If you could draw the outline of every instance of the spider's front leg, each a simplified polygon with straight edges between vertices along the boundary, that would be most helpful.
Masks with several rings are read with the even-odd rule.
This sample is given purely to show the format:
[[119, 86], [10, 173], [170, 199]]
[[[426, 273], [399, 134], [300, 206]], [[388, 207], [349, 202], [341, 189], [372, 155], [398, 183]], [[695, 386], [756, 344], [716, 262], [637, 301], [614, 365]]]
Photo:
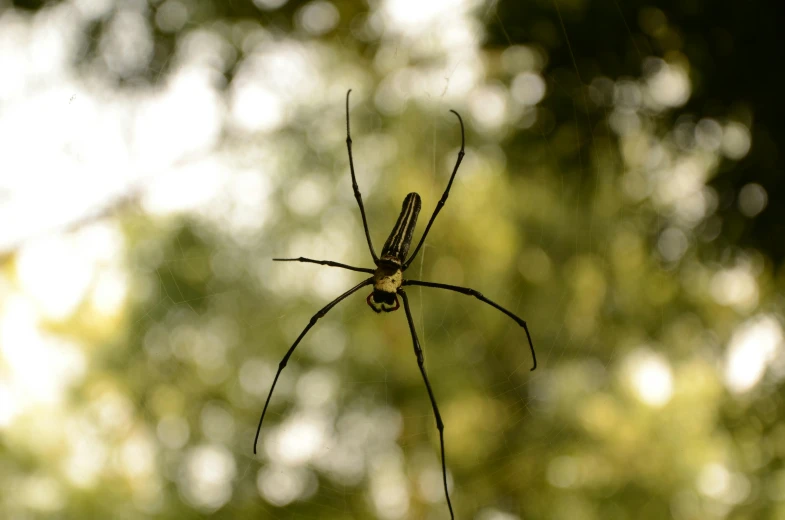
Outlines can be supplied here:
[[350, 134], [349, 105], [349, 97], [352, 89], [348, 89], [346, 96], [346, 127], [347, 133], [346, 142], [349, 159], [351, 177], [352, 181], [352, 189], [360, 210], [367, 242], [371, 255], [375, 264], [378, 264], [379, 260], [372, 243], [368, 226], [365, 210], [362, 199], [356, 179], [353, 160], [352, 149], [352, 140]]
[[444, 206], [449, 195], [450, 190], [463, 158], [465, 154], [465, 136], [464, 125], [461, 116], [455, 110], [449, 110], [456, 115], [459, 121], [461, 129], [461, 147], [458, 154], [456, 162], [447, 186], [432, 215], [428, 222], [421, 238], [412, 254], [401, 266], [404, 271], [408, 268], [415, 258], [420, 249], [423, 245], [430, 229], [438, 214]]

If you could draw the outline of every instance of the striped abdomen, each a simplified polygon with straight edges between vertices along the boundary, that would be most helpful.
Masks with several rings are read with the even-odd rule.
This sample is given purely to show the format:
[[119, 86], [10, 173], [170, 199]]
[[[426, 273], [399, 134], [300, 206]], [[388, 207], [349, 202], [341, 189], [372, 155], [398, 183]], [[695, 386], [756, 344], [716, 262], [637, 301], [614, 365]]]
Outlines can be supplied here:
[[381, 253], [381, 260], [391, 262], [400, 265], [404, 263], [413, 237], [413, 233], [421, 206], [421, 199], [419, 195], [413, 192], [408, 194], [403, 201], [402, 209], [394, 228], [385, 243]]

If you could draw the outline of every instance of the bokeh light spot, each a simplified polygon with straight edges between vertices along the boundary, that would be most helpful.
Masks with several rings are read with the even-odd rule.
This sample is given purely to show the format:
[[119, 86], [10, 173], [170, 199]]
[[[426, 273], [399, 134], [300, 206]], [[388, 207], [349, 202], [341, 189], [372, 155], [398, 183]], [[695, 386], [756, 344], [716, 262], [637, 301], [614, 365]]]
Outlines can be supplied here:
[[305, 30], [312, 35], [317, 36], [323, 35], [333, 29], [338, 24], [340, 17], [338, 10], [333, 4], [327, 1], [318, 0], [305, 5], [299, 13], [300, 23]]
[[655, 107], [678, 107], [684, 105], [691, 95], [691, 86], [688, 74], [680, 65], [669, 64], [662, 60], [649, 58], [644, 65], [644, 69], [650, 71], [647, 80], [647, 92]]
[[760, 381], [768, 364], [782, 355], [783, 341], [783, 329], [779, 321], [773, 317], [764, 315], [750, 320], [744, 323], [733, 333], [726, 353], [725, 370], [725, 383], [733, 393], [741, 393], [749, 391]]
[[670, 366], [664, 357], [647, 349], [643, 348], [635, 351], [626, 358], [624, 365], [627, 376], [637, 397], [646, 404], [653, 407], [662, 407], [670, 401], [673, 393], [673, 378]]
[[537, 104], [544, 98], [546, 91], [546, 85], [543, 79], [540, 75], [530, 72], [523, 72], [515, 77], [512, 82], [510, 89], [513, 99], [525, 106], [532, 106]]
[[765, 189], [760, 185], [756, 183], [751, 183], [744, 186], [739, 192], [738, 203], [739, 210], [746, 216], [750, 218], [754, 217], [760, 213], [765, 209], [768, 202], [768, 195]]
[[757, 304], [759, 296], [758, 285], [749, 265], [743, 263], [734, 267], [720, 270], [712, 277], [710, 285], [710, 293], [716, 302], [720, 304], [733, 307], [741, 311], [750, 310]]
[[722, 144], [722, 151], [727, 158], [739, 160], [746, 156], [751, 146], [751, 137], [749, 129], [741, 123], [732, 122], [726, 125], [723, 133]]
[[188, 441], [190, 434], [190, 430], [187, 422], [182, 417], [171, 415], [167, 415], [159, 421], [156, 429], [159, 440], [167, 448], [176, 450], [182, 448]]
[[206, 511], [213, 511], [228, 502], [232, 494], [232, 482], [236, 474], [236, 463], [231, 453], [226, 447], [219, 445], [202, 445], [189, 450], [185, 457], [181, 466], [178, 485], [183, 496], [191, 505]]
[[308, 488], [309, 480], [315, 480], [309, 470], [302, 468], [291, 468], [286, 466], [272, 465], [264, 468], [259, 471], [256, 482], [259, 493], [263, 497], [270, 503], [279, 507], [282, 507], [300, 498], [302, 498]]
[[551, 485], [561, 488], [569, 488], [575, 485], [578, 480], [578, 465], [574, 458], [567, 456], [561, 456], [550, 461], [547, 468], [546, 477]]
[[156, 12], [155, 19], [156, 25], [164, 32], [176, 32], [180, 30], [188, 20], [189, 13], [186, 5], [178, 0], [167, 0], [159, 6]]

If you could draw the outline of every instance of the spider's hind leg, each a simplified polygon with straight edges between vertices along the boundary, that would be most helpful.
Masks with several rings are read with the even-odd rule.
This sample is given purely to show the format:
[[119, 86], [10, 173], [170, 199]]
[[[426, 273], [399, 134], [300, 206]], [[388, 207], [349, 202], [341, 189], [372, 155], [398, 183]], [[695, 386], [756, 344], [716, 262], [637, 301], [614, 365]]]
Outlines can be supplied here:
[[316, 323], [320, 319], [324, 316], [335, 306], [340, 302], [363, 287], [369, 285], [373, 282], [373, 278], [368, 278], [342, 294], [329, 303], [311, 317], [309, 322], [286, 353], [280, 362], [275, 376], [267, 396], [257, 429], [254, 441], [253, 453], [257, 454], [257, 446], [261, 429], [270, 401], [272, 395], [279, 377], [285, 366], [298, 345], [306, 334]]
[[439, 432], [444, 491], [450, 514], [450, 518], [454, 520], [454, 515], [449, 494], [447, 480], [444, 441], [444, 425], [426, 371], [424, 364], [424, 357], [416, 332], [407, 295], [402, 288], [397, 291], [403, 300], [404, 307], [413, 342], [414, 351], [417, 359], [417, 363], [423, 378], [432, 406], [437, 428]]

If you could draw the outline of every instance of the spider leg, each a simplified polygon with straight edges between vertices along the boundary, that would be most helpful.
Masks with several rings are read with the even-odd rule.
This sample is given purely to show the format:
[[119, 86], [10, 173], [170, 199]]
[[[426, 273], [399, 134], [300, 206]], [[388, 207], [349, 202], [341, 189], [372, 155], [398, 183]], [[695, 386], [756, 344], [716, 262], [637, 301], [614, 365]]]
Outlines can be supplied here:
[[356, 267], [341, 263], [325, 260], [317, 260], [301, 257], [296, 258], [273, 258], [273, 261], [284, 262], [289, 262], [294, 261], [298, 262], [311, 263], [336, 267], [359, 272], [363, 272], [372, 274], [375, 272], [373, 269]]
[[455, 110], [449, 110], [457, 116], [461, 127], [461, 135], [462, 143], [454, 168], [447, 186], [432, 215], [417, 246], [407, 261], [403, 264], [402, 268], [403, 272], [407, 269], [416, 256], [424, 242], [429, 231], [436, 217], [447, 200], [452, 184], [463, 158], [465, 154], [465, 138], [464, 125], [461, 117]]
[[360, 283], [339, 296], [320, 310], [311, 318], [309, 322], [289, 349], [279, 364], [278, 369], [266, 400], [263, 411], [260, 418], [254, 442], [254, 454], [256, 454], [256, 448], [262, 425], [270, 400], [278, 379], [282, 371], [295, 349], [306, 334], [318, 320], [328, 313], [333, 307], [341, 301], [357, 291], [361, 288], [372, 283], [373, 278], [369, 278]]
[[423, 353], [419, 343], [412, 317], [407, 294], [402, 289], [398, 289], [398, 293], [402, 298], [405, 311], [413, 342], [414, 350], [417, 358], [417, 362], [425, 383], [432, 406], [436, 421], [437, 428], [440, 436], [441, 457], [444, 488], [448, 506], [452, 520], [454, 516], [448, 490], [446, 472], [446, 468], [444, 444], [444, 425], [430, 384], [425, 370]]
[[363, 203], [361, 194], [356, 180], [352, 152], [352, 140], [350, 136], [349, 109], [349, 96], [352, 89], [348, 89], [346, 97], [346, 116], [347, 136], [346, 141], [349, 159], [352, 182], [352, 186], [354, 194], [359, 206], [362, 218], [365, 233], [370, 252], [375, 264], [378, 264], [379, 259], [374, 249], [370, 235]]
[[533, 360], [533, 364], [532, 371], [536, 369], [537, 363], [535, 352], [529, 330], [525, 321], [516, 315], [484, 296], [476, 290], [464, 287], [438, 283], [415, 280], [403, 280], [402, 285], [420, 286], [437, 288], [449, 290], [472, 296], [486, 303], [499, 310], [510, 317], [524, 329], [528, 340]]

